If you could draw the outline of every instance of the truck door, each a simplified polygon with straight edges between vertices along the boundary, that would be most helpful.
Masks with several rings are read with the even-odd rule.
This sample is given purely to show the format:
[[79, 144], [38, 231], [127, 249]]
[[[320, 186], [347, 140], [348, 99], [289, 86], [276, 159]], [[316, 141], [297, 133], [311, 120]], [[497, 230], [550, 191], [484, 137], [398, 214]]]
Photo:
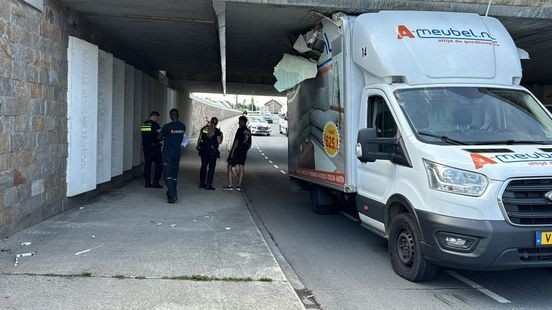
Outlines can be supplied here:
[[[384, 216], [387, 193], [397, 171], [397, 165], [388, 160], [378, 160], [364, 163], [357, 159], [358, 166], [357, 181], [357, 194], [358, 192], [357, 206], [360, 213], [369, 219], [364, 218], [370, 225], [379, 230], [384, 231]], [[381, 90], [369, 90], [367, 96], [362, 96], [368, 99], [361, 104], [361, 109], [359, 123], [359, 128], [376, 128], [377, 137], [386, 138], [395, 138], [398, 134], [398, 128], [394, 117], [389, 107], [386, 95]], [[379, 148], [379, 152], [392, 152], [392, 149], [385, 150], [394, 146], [386, 145], [375, 145], [372, 147]]]

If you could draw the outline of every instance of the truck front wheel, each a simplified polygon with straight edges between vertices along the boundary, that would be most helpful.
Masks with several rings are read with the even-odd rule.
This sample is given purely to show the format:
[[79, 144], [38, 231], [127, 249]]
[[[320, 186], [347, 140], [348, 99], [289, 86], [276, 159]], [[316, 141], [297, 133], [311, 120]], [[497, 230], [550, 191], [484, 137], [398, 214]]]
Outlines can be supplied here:
[[388, 245], [391, 258], [392, 267], [397, 274], [406, 279], [413, 282], [431, 281], [436, 275], [437, 267], [427, 261], [422, 251], [420, 244], [420, 237], [410, 213], [403, 213], [396, 216], [392, 221], [389, 233], [389, 238]]

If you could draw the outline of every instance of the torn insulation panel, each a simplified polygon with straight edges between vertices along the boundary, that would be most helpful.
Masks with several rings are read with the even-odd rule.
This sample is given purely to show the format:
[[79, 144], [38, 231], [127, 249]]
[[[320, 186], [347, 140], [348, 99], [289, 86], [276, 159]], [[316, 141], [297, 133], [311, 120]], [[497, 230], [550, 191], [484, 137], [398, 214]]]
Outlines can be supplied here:
[[292, 88], [301, 82], [307, 79], [314, 78], [317, 74], [317, 63], [302, 57], [295, 56], [288, 54], [284, 54], [282, 60], [278, 63], [274, 69], [274, 76], [276, 77], [277, 81], [274, 86], [280, 92]]

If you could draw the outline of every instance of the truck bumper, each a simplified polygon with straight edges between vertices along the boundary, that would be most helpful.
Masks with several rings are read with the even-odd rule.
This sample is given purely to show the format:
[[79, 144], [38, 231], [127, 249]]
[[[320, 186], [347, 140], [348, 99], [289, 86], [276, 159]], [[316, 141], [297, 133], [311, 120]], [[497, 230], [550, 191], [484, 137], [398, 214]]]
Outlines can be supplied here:
[[[552, 227], [519, 227], [511, 225], [504, 221], [472, 220], [445, 216], [417, 210], [416, 214], [420, 225], [423, 238], [422, 249], [427, 259], [434, 264], [451, 268], [478, 270], [504, 270], [525, 268], [552, 267], [552, 247], [535, 246], [536, 231], [552, 231]], [[444, 244], [442, 235], [451, 234], [455, 236], [463, 236], [474, 239], [475, 245], [467, 252], [462, 252], [448, 248]]]

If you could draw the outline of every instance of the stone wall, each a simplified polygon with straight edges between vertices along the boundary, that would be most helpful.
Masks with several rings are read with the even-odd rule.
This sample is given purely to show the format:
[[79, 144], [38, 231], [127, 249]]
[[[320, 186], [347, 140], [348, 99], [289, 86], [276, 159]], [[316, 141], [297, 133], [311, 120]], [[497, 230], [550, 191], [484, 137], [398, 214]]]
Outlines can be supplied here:
[[237, 110], [228, 109], [222, 108], [213, 104], [206, 100], [203, 100], [199, 98], [193, 97], [191, 102], [192, 104], [192, 110], [191, 123], [190, 130], [187, 132], [191, 133], [192, 137], [197, 137], [199, 131], [206, 123], [206, 118], [209, 119], [213, 117], [218, 117], [219, 121], [224, 119], [242, 114], [242, 112]]
[[0, 237], [13, 231], [30, 225], [62, 211], [66, 203], [67, 115], [67, 58], [68, 36], [75, 36], [93, 43], [145, 72], [152, 72], [149, 67], [134, 54], [101, 34], [75, 13], [64, 7], [56, 0], [45, 0], [42, 12], [18, 0], [0, 0]]

